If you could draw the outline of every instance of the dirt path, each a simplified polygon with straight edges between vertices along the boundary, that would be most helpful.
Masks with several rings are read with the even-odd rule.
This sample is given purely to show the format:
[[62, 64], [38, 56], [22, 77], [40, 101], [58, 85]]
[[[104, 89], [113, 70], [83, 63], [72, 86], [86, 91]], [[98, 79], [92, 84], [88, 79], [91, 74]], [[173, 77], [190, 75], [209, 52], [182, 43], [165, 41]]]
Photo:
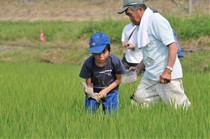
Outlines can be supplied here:
[[[122, 0], [0, 0], [0, 20], [28, 20], [32, 21], [37, 20], [100, 20], [106, 18], [118, 19], [121, 18], [127, 18], [124, 16], [119, 16], [116, 12], [121, 6]], [[158, 9], [161, 14], [168, 13], [172, 14], [189, 16], [187, 8], [189, 3], [183, 3], [182, 0], [175, 0], [179, 2], [178, 4], [173, 3], [172, 0], [146, 0], [146, 4], [151, 7]], [[196, 13], [198, 9], [200, 13], [210, 14], [210, 5], [209, 0], [193, 0], [193, 11]]]

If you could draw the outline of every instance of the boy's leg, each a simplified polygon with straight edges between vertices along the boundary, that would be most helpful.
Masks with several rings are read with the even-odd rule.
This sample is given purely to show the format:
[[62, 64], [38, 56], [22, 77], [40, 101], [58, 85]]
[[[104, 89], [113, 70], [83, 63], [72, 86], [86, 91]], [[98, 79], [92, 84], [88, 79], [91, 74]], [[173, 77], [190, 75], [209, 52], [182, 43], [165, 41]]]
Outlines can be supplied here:
[[95, 100], [91, 98], [85, 97], [85, 110], [90, 110], [88, 111], [94, 112], [98, 109], [100, 104], [95, 101]]
[[157, 93], [155, 87], [158, 83], [158, 82], [150, 80], [144, 77], [142, 77], [142, 78], [139, 85], [138, 85], [137, 89], [134, 93], [131, 98], [131, 103], [135, 105], [136, 104], [141, 104], [142, 106], [146, 106], [146, 107], [150, 105], [150, 104], [154, 104], [156, 101], [160, 100], [160, 96]]
[[158, 86], [157, 87], [157, 91], [161, 98], [166, 104], [169, 103], [172, 105], [175, 105], [175, 108], [177, 108], [177, 106], [182, 106], [187, 109], [189, 108], [191, 104], [189, 100], [184, 92], [183, 83], [182, 84], [182, 79], [174, 79], [168, 84], [161, 84]]
[[112, 91], [108, 93], [105, 99], [102, 100], [103, 108], [104, 113], [106, 113], [107, 109], [109, 113], [112, 111], [117, 111], [118, 105], [118, 91]]

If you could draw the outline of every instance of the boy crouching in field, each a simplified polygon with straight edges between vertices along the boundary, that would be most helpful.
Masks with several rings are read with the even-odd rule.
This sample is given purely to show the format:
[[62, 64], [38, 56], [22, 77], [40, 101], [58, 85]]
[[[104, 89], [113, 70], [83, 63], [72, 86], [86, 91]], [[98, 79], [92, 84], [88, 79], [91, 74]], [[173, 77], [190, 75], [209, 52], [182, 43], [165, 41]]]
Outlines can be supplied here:
[[[90, 90], [96, 94], [101, 101], [104, 114], [105, 114], [108, 109], [109, 114], [112, 110], [116, 112], [118, 105], [118, 90], [120, 82], [121, 82], [122, 76], [121, 76], [125, 71], [124, 67], [119, 58], [110, 53], [110, 41], [107, 35], [101, 32], [97, 32], [90, 37], [89, 43], [90, 47], [88, 52], [93, 54], [88, 58], [85, 61], [80, 72], [80, 77], [85, 79], [87, 85]], [[91, 112], [95, 112], [99, 107], [100, 103], [98, 102], [94, 99], [86, 96], [85, 99], [85, 109], [87, 110], [91, 110]]]

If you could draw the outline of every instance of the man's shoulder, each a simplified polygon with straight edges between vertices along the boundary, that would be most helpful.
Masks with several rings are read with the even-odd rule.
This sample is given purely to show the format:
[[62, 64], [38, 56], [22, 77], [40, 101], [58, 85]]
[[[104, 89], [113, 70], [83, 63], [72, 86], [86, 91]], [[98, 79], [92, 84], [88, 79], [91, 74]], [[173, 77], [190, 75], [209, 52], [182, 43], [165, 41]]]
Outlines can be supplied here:
[[130, 24], [126, 24], [124, 27], [125, 30], [129, 30], [132, 29], [133, 25], [132, 23], [128, 23]]
[[167, 19], [160, 14], [158, 13], [153, 13], [150, 18], [149, 21], [150, 19], [149, 25], [148, 25], [151, 30], [155, 29], [156, 27], [156, 29], [164, 25], [168, 25], [168, 23], [169, 23]]
[[150, 20], [154, 21], [158, 19], [165, 18], [159, 13], [153, 13], [151, 16]]

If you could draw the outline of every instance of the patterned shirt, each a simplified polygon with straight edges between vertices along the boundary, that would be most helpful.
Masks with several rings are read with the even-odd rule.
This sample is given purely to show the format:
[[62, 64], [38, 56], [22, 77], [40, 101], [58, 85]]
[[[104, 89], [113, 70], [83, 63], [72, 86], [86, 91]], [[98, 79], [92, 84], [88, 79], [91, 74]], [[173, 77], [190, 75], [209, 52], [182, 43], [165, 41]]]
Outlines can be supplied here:
[[[91, 82], [93, 83], [94, 92], [98, 92], [102, 90], [107, 87], [116, 80], [116, 74], [123, 74], [125, 71], [124, 67], [120, 59], [112, 54], [109, 54], [107, 60], [107, 64], [103, 67], [99, 67], [95, 64], [94, 60], [94, 56], [93, 55], [86, 59], [83, 65], [79, 75], [82, 78], [86, 79], [91, 78]], [[112, 90], [118, 90], [119, 86], [119, 84], [117, 87]]]

